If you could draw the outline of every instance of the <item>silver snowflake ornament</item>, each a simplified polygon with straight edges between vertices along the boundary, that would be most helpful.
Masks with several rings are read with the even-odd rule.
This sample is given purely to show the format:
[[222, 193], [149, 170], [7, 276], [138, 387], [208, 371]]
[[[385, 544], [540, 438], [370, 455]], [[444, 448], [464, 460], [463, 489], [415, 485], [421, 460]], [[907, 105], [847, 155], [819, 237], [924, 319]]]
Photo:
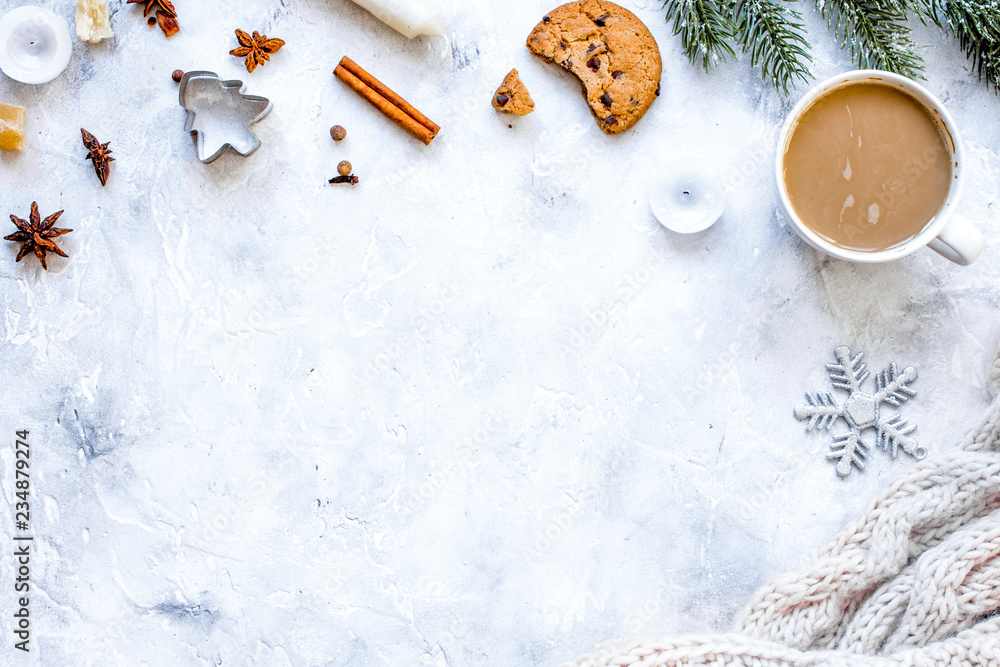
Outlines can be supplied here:
[[907, 386], [917, 378], [917, 371], [912, 367], [906, 367], [900, 375], [894, 362], [875, 378], [875, 394], [862, 391], [862, 384], [870, 375], [862, 352], [852, 357], [849, 346], [839, 346], [834, 352], [839, 363], [826, 365], [834, 387], [846, 390], [850, 394], [844, 404], [838, 404], [831, 393], [807, 392], [808, 405], [800, 404], [794, 408], [794, 417], [799, 420], [808, 420], [807, 430], [830, 428], [839, 417], [849, 426], [849, 431], [835, 435], [827, 459], [837, 459], [836, 472], [845, 477], [856, 467], [863, 471], [870, 447], [861, 437], [862, 432], [870, 427], [876, 429], [876, 444], [895, 459], [899, 449], [918, 459], [925, 458], [926, 452], [910, 434], [917, 428], [897, 414], [882, 416], [879, 412], [882, 403], [897, 407], [916, 395], [916, 391]]

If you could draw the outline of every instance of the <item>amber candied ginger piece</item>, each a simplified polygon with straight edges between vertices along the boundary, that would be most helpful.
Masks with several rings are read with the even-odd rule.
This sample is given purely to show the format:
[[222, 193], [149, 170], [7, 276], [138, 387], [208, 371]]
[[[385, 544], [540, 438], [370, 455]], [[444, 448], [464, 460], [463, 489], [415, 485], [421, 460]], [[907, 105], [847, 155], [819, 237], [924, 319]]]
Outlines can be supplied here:
[[19, 106], [0, 103], [0, 149], [7, 150], [22, 150], [24, 146], [25, 122], [26, 109]]
[[104, 39], [112, 38], [114, 34], [110, 24], [110, 20], [106, 0], [79, 0], [76, 12], [76, 34], [83, 41], [97, 44]]

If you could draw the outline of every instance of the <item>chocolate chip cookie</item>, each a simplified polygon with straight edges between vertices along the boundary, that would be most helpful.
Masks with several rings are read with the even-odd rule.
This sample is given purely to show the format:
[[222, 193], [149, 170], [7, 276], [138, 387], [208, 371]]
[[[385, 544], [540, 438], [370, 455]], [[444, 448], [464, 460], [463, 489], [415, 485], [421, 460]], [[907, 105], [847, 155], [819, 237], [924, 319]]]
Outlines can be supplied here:
[[519, 78], [517, 70], [513, 68], [506, 76], [500, 86], [494, 94], [492, 106], [501, 112], [524, 116], [534, 111], [534, 103], [524, 85]]
[[547, 14], [528, 36], [526, 47], [535, 54], [568, 70], [580, 79], [584, 96], [601, 129], [608, 134], [617, 134], [634, 125], [643, 115], [660, 92], [661, 58], [655, 39], [640, 19], [626, 9], [605, 0], [577, 0], [560, 6]]

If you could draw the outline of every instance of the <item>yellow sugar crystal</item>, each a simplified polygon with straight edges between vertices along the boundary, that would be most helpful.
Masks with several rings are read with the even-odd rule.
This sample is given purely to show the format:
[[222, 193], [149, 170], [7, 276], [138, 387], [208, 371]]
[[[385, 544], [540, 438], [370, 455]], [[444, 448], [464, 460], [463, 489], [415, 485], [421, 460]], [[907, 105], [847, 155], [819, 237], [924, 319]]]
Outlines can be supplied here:
[[0, 149], [7, 150], [22, 150], [24, 146], [24, 139], [25, 129], [24, 125], [26, 109], [19, 106], [0, 103]]
[[83, 42], [98, 43], [103, 40], [114, 36], [110, 21], [106, 0], [79, 0], [76, 12], [76, 34]]

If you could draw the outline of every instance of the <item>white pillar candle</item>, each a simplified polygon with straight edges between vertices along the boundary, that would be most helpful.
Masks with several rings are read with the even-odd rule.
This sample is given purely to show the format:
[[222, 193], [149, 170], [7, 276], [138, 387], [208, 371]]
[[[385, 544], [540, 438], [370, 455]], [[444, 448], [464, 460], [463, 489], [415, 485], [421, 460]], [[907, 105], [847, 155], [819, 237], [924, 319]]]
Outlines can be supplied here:
[[369, 11], [380, 20], [410, 39], [419, 35], [440, 36], [445, 35], [445, 26], [440, 14], [422, 0], [352, 0], [357, 4]]
[[40, 84], [51, 81], [64, 71], [68, 64], [72, 53], [72, 42], [66, 22], [53, 13], [41, 7], [21, 6], [7, 13], [0, 20], [0, 68], [7, 76], [23, 83]]
[[652, 180], [648, 195], [651, 209], [655, 217], [665, 227], [678, 233], [695, 233], [706, 229], [716, 222], [723, 212], [725, 197], [719, 174], [712, 165], [698, 158], [680, 158], [665, 164]]

